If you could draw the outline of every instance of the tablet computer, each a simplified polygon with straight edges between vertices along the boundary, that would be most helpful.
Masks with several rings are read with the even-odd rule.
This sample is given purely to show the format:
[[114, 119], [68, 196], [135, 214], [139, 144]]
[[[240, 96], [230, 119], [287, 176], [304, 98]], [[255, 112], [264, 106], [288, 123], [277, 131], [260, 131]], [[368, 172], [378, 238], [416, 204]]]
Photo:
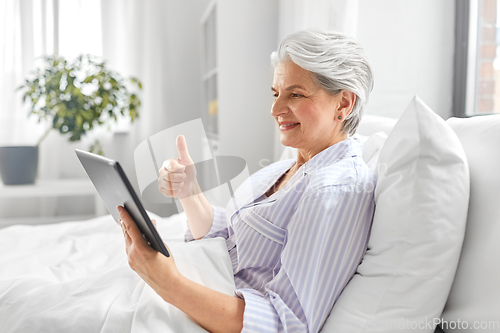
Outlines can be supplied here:
[[76, 149], [76, 154], [96, 189], [103, 200], [108, 210], [115, 220], [119, 225], [120, 216], [117, 210], [117, 206], [123, 206], [128, 212], [135, 222], [143, 236], [150, 246], [157, 251], [169, 258], [169, 253], [155, 227], [146, 212], [123, 170], [118, 162], [95, 154]]

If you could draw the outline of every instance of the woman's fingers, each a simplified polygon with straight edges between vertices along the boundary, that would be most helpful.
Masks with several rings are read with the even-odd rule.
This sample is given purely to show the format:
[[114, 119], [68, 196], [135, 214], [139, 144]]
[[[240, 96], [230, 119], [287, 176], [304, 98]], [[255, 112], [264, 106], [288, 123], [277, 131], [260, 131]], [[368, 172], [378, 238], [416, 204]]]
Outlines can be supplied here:
[[128, 254], [128, 250], [131, 244], [132, 244], [132, 240], [125, 228], [123, 224], [123, 220], [121, 218], [120, 220], [120, 224], [122, 228], [123, 234], [124, 232], [125, 245], [126, 249], [126, 253]]
[[160, 170], [161, 173], [163, 169], [164, 170], [168, 172], [178, 172], [180, 173], [185, 171], [185, 166], [179, 163], [179, 160], [170, 159], [165, 161], [164, 161]]
[[175, 183], [160, 179], [159, 181], [158, 188], [161, 193], [167, 196], [173, 197], [181, 191], [184, 185], [184, 183], [183, 182], [179, 183]]
[[160, 193], [161, 193], [168, 197], [177, 197], [182, 191], [182, 189], [174, 190], [170, 189], [169, 187], [165, 187], [159, 186], [159, 189]]
[[[158, 180], [160, 183], [176, 185], [183, 184], [186, 179], [186, 175], [184, 174], [179, 174], [167, 173], [165, 174], [160, 176]], [[173, 189], [179, 188], [179, 186], [174, 186]]]
[[[117, 209], [120, 215], [120, 224], [121, 224], [125, 239], [125, 246], [129, 264], [131, 268], [144, 278], [146, 270], [145, 263], [146, 263], [155, 258], [158, 253], [149, 246], [134, 221], [124, 207], [118, 206]], [[154, 220], [153, 224], [157, 224]]]
[[159, 184], [158, 188], [161, 193], [168, 197], [174, 197], [180, 193], [186, 179], [185, 166], [180, 164], [178, 160], [165, 160], [159, 172], [159, 178], [158, 180]]
[[146, 242], [143, 238], [141, 233], [133, 220], [125, 208], [121, 206], [118, 206], [117, 209], [120, 215], [122, 229], [124, 233], [126, 244], [128, 246], [135, 242], [142, 242], [140, 241]]
[[160, 179], [166, 179], [171, 182], [175, 183], [184, 182], [186, 179], [186, 173], [184, 172], [165, 172], [162, 174], [160, 174]]
[[193, 188], [197, 186], [196, 181], [196, 172], [195, 167], [190, 157], [183, 137], [179, 136], [177, 141], [179, 153], [182, 158], [176, 159], [172, 159], [164, 161], [160, 170], [159, 169], [158, 188], [161, 193], [167, 197], [175, 197], [181, 199], [193, 194], [192, 193]]
[[160, 182], [159, 187], [160, 188], [165, 188], [163, 189], [174, 191], [182, 189], [183, 185], [184, 187], [184, 182], [176, 183], [170, 182], [166, 181], [168, 182]]

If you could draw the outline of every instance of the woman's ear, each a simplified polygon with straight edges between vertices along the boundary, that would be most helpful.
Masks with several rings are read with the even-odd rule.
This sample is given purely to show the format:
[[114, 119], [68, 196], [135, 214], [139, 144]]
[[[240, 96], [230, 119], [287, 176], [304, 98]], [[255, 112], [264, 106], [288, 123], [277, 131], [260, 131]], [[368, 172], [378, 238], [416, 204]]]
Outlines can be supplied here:
[[357, 97], [354, 93], [348, 90], [343, 89], [339, 94], [339, 103], [337, 108], [336, 117], [338, 121], [342, 121], [349, 115], [352, 110]]

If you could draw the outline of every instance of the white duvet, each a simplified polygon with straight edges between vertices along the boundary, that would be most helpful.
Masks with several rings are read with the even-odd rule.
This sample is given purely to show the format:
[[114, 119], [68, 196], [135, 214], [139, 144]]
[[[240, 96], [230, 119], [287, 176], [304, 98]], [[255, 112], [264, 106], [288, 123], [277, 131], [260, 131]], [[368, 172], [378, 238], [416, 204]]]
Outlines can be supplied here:
[[[109, 215], [85, 221], [36, 226], [14, 226], [0, 230], [0, 332], [206, 332], [185, 314], [164, 301], [128, 266], [121, 229]], [[232, 296], [235, 289], [230, 260], [224, 240], [220, 238], [184, 243], [185, 215], [181, 213], [168, 218], [161, 218], [150, 214], [157, 222], [158, 230], [171, 250], [181, 273], [198, 283]]]

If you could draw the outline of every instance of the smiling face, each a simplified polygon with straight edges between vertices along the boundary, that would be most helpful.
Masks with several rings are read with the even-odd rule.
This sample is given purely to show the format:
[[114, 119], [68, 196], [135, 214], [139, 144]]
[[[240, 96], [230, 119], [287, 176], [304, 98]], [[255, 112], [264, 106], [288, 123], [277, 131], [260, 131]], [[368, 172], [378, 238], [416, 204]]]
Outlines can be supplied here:
[[[343, 120], [348, 113], [345, 95], [351, 93], [344, 90], [336, 95], [330, 94], [313, 80], [313, 74], [289, 60], [278, 63], [275, 69], [272, 90], [275, 97], [271, 113], [279, 126], [281, 144], [297, 148], [300, 154], [307, 160], [316, 154], [336, 143], [346, 139], [347, 135], [341, 131]], [[339, 115], [343, 118], [338, 120]]]

